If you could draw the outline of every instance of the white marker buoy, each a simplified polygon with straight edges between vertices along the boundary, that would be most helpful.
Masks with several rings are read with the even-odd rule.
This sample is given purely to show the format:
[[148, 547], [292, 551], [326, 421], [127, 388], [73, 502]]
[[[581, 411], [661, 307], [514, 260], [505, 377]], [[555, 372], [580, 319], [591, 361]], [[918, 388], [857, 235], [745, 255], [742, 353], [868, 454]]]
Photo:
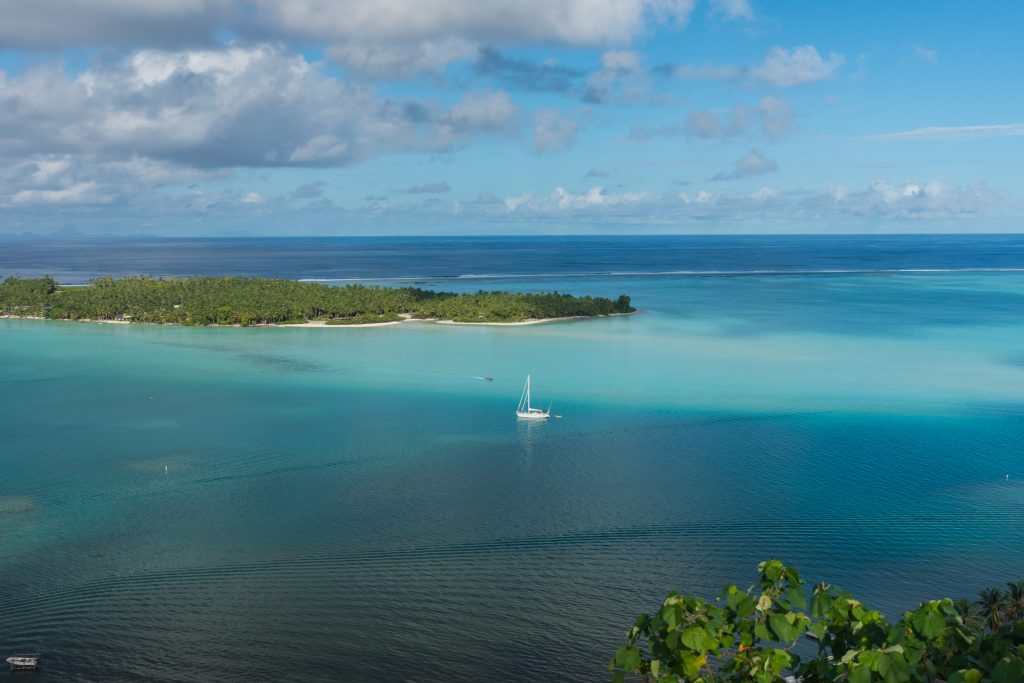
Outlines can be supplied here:
[[169, 473], [168, 472], [168, 467], [169, 466], [165, 465], [165, 474]]

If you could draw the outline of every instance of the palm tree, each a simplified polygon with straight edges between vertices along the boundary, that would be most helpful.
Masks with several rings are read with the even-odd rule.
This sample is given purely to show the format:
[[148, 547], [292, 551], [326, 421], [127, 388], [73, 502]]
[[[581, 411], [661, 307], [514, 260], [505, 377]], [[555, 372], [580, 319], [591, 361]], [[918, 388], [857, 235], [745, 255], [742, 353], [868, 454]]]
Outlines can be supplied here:
[[983, 627], [984, 623], [975, 603], [971, 603], [967, 598], [960, 598], [954, 601], [954, 606], [961, 617], [966, 627], [972, 630], [979, 630]]
[[998, 629], [1003, 623], [1004, 619], [1004, 612], [1006, 605], [1006, 596], [997, 588], [990, 588], [982, 591], [976, 604], [978, 607], [985, 624], [989, 629], [994, 630]]
[[1024, 581], [1008, 582], [1005, 596], [1006, 604], [1006, 615], [1009, 622], [1024, 621]]

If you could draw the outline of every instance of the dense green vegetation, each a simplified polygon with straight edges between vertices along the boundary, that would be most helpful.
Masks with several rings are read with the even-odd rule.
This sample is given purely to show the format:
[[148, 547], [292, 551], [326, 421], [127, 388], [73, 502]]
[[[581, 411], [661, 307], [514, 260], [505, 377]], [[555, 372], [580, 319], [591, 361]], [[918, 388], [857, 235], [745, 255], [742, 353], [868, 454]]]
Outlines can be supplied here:
[[[670, 592], [657, 614], [640, 616], [609, 664], [614, 680], [693, 682], [730, 681], [781, 683], [787, 675], [805, 683], [928, 683], [944, 681], [950, 683], [1018, 683], [1024, 680], [1024, 582], [1010, 583], [1006, 592], [995, 589], [984, 590], [977, 602], [947, 599], [928, 601], [893, 623], [848, 594], [821, 582], [813, 590], [809, 608], [804, 583], [796, 569], [773, 559], [758, 565], [758, 581], [745, 591], [729, 584], [715, 601]], [[816, 641], [816, 653], [802, 658], [796, 649], [813, 650], [812, 641]]]
[[615, 300], [555, 293], [533, 294], [482, 291], [475, 294], [455, 294], [418, 289], [354, 285], [338, 287], [280, 279], [232, 277], [157, 278], [142, 276], [117, 279], [109, 277], [96, 278], [89, 286], [60, 286], [50, 277], [31, 279], [8, 278], [0, 284], [0, 312], [6, 315], [36, 316], [54, 319], [126, 320], [155, 323], [242, 325], [320, 320], [337, 324], [391, 321], [406, 317], [473, 322], [506, 322], [564, 317], [587, 317], [634, 311], [626, 295]]

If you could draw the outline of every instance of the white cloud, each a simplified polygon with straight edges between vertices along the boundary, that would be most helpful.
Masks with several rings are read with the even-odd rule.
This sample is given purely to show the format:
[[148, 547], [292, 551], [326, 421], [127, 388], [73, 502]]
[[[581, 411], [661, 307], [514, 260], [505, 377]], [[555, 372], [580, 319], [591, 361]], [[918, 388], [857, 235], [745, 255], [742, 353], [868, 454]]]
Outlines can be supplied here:
[[110, 198], [96, 192], [97, 188], [96, 184], [91, 182], [81, 182], [70, 186], [59, 189], [31, 189], [21, 190], [13, 194], [6, 202], [12, 205], [41, 204], [92, 204], [109, 202]]
[[680, 26], [687, 24], [696, 0], [519, 0], [511, 3], [500, 0], [393, 0], [368, 4], [362, 0], [256, 0], [254, 22], [265, 37], [329, 44], [328, 54], [353, 71], [376, 77], [406, 77], [437, 70], [451, 62], [472, 57], [480, 47], [525, 44], [580, 46], [625, 46], [655, 23]]
[[1024, 135], [1024, 123], [1013, 123], [1009, 124], [975, 125], [948, 127], [928, 127], [899, 132], [869, 136], [865, 139], [876, 141], [936, 140], [966, 140], [980, 138], [1018, 136]]
[[452, 37], [460, 37], [479, 42], [544, 42], [574, 45], [597, 45], [625, 43], [643, 31], [648, 21], [686, 23], [695, 3], [691, 0], [520, 0], [510, 3], [499, 0], [391, 0], [387, 2], [369, 3], [358, 0], [258, 0], [255, 4], [257, 19], [266, 30], [280, 31], [280, 35], [328, 43], [351, 41], [370, 43], [395, 41], [401, 43]]
[[556, 109], [540, 109], [533, 114], [533, 145], [536, 152], [540, 154], [566, 150], [571, 147], [581, 127], [577, 122], [562, 116]]
[[147, 0], [143, 2], [115, 0], [0, 0], [0, 48], [60, 49], [80, 46], [179, 47], [216, 44], [219, 31], [226, 30], [246, 39], [260, 41], [293, 41], [326, 45], [330, 56], [351, 70], [373, 77], [406, 77], [438, 69], [450, 61], [471, 58], [480, 45], [536, 44], [605, 47], [626, 45], [657, 23], [678, 26], [687, 24], [696, 0], [520, 0], [510, 3], [503, 0], [388, 0], [380, 3], [361, 0]]
[[750, 134], [751, 127], [756, 123], [760, 123], [761, 133], [770, 140], [775, 141], [785, 138], [792, 126], [793, 111], [784, 98], [771, 95], [764, 97], [753, 106], [738, 104], [726, 111], [704, 110], [697, 110], [690, 112], [684, 121], [659, 128], [652, 128], [641, 125], [634, 126], [630, 134], [630, 140], [641, 141], [659, 137], [684, 136], [706, 140], [727, 140]]
[[469, 92], [446, 113], [438, 117], [438, 121], [449, 129], [449, 133], [474, 133], [484, 131], [512, 131], [518, 124], [518, 111], [505, 91], [492, 91], [490, 92]]
[[166, 162], [137, 157], [110, 160], [88, 155], [60, 154], [36, 154], [25, 158], [5, 161], [0, 158], [0, 206], [40, 204], [107, 204], [143, 193], [149, 188], [174, 183], [181, 184], [225, 175], [224, 171], [197, 170]]
[[[249, 234], [277, 234], [282, 223], [300, 224], [311, 234], [336, 234], [339, 225], [359, 225], [363, 230], [414, 233], [429, 229], [440, 233], [548, 231], [555, 228], [565, 232], [591, 233], [595, 230], [617, 232], [806, 232], [870, 230], [894, 232], [923, 231], [961, 231], [964, 225], [995, 230], [1008, 228], [1007, 218], [1019, 217], [1021, 209], [1006, 192], [981, 185], [951, 186], [937, 181], [901, 182], [878, 180], [860, 189], [837, 187], [813, 191], [784, 191], [768, 186], [741, 193], [700, 188], [660, 193], [641, 189], [625, 191], [594, 185], [577, 190], [561, 184], [548, 192], [528, 191], [501, 197], [485, 192], [468, 201], [458, 196], [444, 202], [435, 194], [401, 194], [402, 200], [390, 201], [381, 196], [367, 196], [365, 205], [348, 208], [325, 201], [294, 200], [287, 194], [261, 203], [244, 203], [246, 192], [233, 189], [206, 191], [200, 188], [176, 192], [166, 190], [110, 195], [103, 184], [76, 186], [81, 180], [57, 190], [20, 193], [16, 203], [1, 200], [4, 231], [49, 231], [68, 225], [69, 215], [83, 232], [134, 233], [149, 226], [189, 233], [242, 230]], [[103, 211], [81, 210], [103, 202]], [[152, 222], [155, 215], [162, 216], [160, 225]]]
[[754, 13], [749, 0], [711, 0], [712, 7], [711, 12], [712, 16], [717, 15], [721, 15], [730, 20], [741, 19], [750, 20], [754, 20]]
[[546, 196], [536, 197], [530, 193], [505, 199], [505, 206], [510, 211], [528, 211], [532, 213], [558, 213], [610, 209], [646, 203], [651, 201], [657, 196], [647, 192], [625, 193], [613, 193], [600, 186], [595, 186], [582, 193], [574, 193], [560, 186]]
[[238, 14], [241, 4], [225, 0], [148, 0], [141, 2], [118, 0], [0, 0], [0, 48], [59, 48], [84, 45], [158, 45], [163, 46], [212, 41], [223, 22]]
[[0, 155], [74, 154], [112, 159], [141, 158], [209, 168], [292, 165], [347, 165], [383, 153], [414, 150], [441, 151], [461, 145], [480, 134], [513, 132], [518, 124], [518, 111], [504, 91], [469, 92], [447, 110], [434, 103], [383, 98], [371, 87], [346, 83], [326, 74], [322, 67], [272, 45], [172, 52], [148, 50], [132, 53], [117, 62], [101, 62], [74, 77], [55, 67], [34, 69], [12, 78], [0, 71]]
[[762, 203], [775, 198], [779, 196], [779, 192], [773, 188], [765, 186], [767, 187], [762, 187], [750, 194], [749, 197], [754, 200]]
[[712, 181], [722, 181], [738, 179], [761, 175], [777, 171], [779, 166], [776, 161], [766, 158], [761, 149], [755, 148], [736, 161], [733, 169], [727, 172], [720, 172], [708, 179]]
[[[371, 86], [349, 84], [328, 75], [321, 66], [276, 46], [256, 46], [174, 52], [147, 50], [130, 53], [118, 60], [100, 61], [75, 76], [53, 66], [31, 69], [13, 78], [0, 70], [0, 206], [135, 203], [154, 200], [148, 194], [152, 188], [222, 177], [236, 167], [299, 166], [346, 166], [377, 155], [409, 151], [442, 152], [458, 148], [485, 134], [508, 135], [517, 132], [520, 113], [504, 91], [470, 91], [448, 108], [432, 101], [396, 100], [380, 96]], [[265, 198], [243, 193], [219, 199], [196, 195], [191, 201], [195, 210], [205, 210], [209, 202], [253, 206]]]
[[370, 78], [409, 78], [423, 73], [438, 72], [446, 65], [455, 61], [473, 58], [478, 54], [479, 48], [477, 44], [460, 38], [447, 38], [437, 41], [425, 41], [408, 45], [387, 45], [350, 42], [340, 43], [329, 48], [327, 53], [330, 58], [346, 67], [351, 73]]
[[763, 98], [758, 103], [755, 110], [761, 118], [762, 131], [767, 138], [774, 141], [784, 138], [792, 127], [793, 112], [787, 101], [779, 96], [770, 95]]
[[791, 87], [809, 84], [829, 78], [845, 64], [845, 56], [831, 51], [826, 59], [811, 45], [788, 48], [777, 46], [772, 48], [758, 66], [718, 65], [706, 64], [702, 65], [684, 64], [666, 68], [668, 73], [677, 78], [685, 80], [723, 80], [728, 81], [748, 79], [762, 82], [777, 87]]
[[601, 68], [589, 76], [583, 98], [587, 102], [600, 103], [616, 100], [634, 103], [652, 100], [652, 91], [650, 78], [646, 70], [641, 67], [642, 55], [637, 51], [617, 50], [605, 52], [601, 58]]
[[262, 195], [256, 192], [248, 192], [241, 200], [243, 204], [260, 204], [264, 203], [265, 199]]
[[728, 116], [709, 110], [699, 110], [691, 112], [686, 121], [686, 129], [691, 135], [701, 139], [724, 139], [738, 135], [746, 130], [749, 122], [750, 114], [749, 108], [744, 105], [737, 105], [729, 112]]
[[508, 197], [503, 200], [503, 204], [508, 212], [514, 212], [521, 206], [527, 205], [531, 201], [533, 196], [531, 192], [525, 192], [517, 196]]
[[836, 53], [830, 53], [827, 59], [823, 59], [814, 46], [807, 45], [789, 49], [778, 47], [772, 48], [766, 56], [761, 66], [753, 69], [752, 74], [770, 84], [782, 87], [787, 87], [811, 83], [829, 78], [845, 63], [845, 57]]
[[843, 224], [870, 224], [888, 227], [893, 224], [945, 221], [996, 215], [1006, 204], [1007, 194], [981, 186], [952, 187], [936, 181], [900, 183], [877, 180], [858, 192], [850, 190], [787, 194], [766, 186], [745, 194], [704, 190], [660, 194], [646, 191], [614, 192], [598, 186], [577, 193], [560, 186], [544, 196], [526, 193], [505, 199], [503, 203], [476, 205], [477, 209], [494, 218], [504, 215], [526, 216], [564, 226], [574, 221], [628, 225], [666, 224], [680, 226], [696, 221], [706, 225], [719, 223], [731, 225], [738, 221], [773, 221], [785, 231], [805, 229], [820, 231], [822, 220]]
[[828, 192], [805, 199], [801, 208], [838, 215], [909, 221], [955, 219], [990, 214], [1006, 205], [1009, 196], [1003, 191], [993, 190], [984, 185], [976, 185], [957, 187], [933, 180], [896, 183], [884, 180], [873, 180], [865, 190], [854, 192], [845, 187], [830, 188]]

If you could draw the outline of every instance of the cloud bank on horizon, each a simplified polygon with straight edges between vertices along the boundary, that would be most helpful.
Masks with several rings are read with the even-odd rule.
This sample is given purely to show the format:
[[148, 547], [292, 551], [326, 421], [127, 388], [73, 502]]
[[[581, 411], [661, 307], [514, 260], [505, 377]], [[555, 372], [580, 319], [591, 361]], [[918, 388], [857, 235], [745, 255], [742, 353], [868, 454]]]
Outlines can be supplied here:
[[384, 0], [155, 0], [139, 4], [115, 0], [0, 0], [0, 235], [76, 230], [108, 234], [409, 234], [1021, 231], [1024, 227], [1024, 183], [1014, 163], [1024, 149], [1024, 97], [1014, 85], [1024, 51], [1012, 33], [1024, 17], [1018, 3], [998, 2], [973, 15], [956, 5], [773, 3], [750, 0]]

